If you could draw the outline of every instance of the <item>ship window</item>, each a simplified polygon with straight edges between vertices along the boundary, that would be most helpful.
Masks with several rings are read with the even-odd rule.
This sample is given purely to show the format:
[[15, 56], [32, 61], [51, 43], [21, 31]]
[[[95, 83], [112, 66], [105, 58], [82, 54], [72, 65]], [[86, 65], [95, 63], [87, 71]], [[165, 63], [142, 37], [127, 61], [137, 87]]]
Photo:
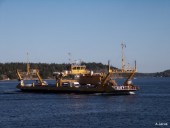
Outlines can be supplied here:
[[73, 67], [73, 70], [76, 70], [76, 67]]

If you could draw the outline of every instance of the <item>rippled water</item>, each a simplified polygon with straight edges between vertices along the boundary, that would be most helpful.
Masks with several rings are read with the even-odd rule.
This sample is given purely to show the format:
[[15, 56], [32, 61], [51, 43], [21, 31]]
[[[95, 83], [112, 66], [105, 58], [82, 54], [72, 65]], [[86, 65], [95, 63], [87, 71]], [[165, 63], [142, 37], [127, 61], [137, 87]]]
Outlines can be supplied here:
[[[155, 127], [170, 127], [170, 78], [139, 78], [134, 80], [134, 84], [139, 86], [140, 90], [135, 95], [121, 96], [92, 95], [59, 94], [27, 93], [20, 92], [17, 88], [16, 90], [17, 81], [0, 81], [0, 128], [65, 128], [113, 128], [125, 128], [129, 127], [136, 128], [140, 127], [142, 128], [146, 127], [150, 128]], [[167, 123], [168, 125], [159, 126], [155, 123]]]

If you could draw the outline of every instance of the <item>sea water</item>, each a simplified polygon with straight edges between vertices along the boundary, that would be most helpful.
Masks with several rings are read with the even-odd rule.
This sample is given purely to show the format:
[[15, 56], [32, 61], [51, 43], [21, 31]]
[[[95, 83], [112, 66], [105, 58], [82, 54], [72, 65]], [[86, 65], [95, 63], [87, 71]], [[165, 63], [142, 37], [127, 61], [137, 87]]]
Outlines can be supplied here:
[[[95, 94], [91, 95], [64, 94], [56, 94], [30, 93], [26, 93], [22, 92], [16, 88], [18, 81], [0, 81], [0, 128], [137, 128], [170, 127], [170, 78], [138, 78], [132, 81], [134, 84], [139, 86], [140, 90], [134, 95], [113, 96], [111, 95], [99, 95]], [[118, 80], [122, 81], [123, 79]]]

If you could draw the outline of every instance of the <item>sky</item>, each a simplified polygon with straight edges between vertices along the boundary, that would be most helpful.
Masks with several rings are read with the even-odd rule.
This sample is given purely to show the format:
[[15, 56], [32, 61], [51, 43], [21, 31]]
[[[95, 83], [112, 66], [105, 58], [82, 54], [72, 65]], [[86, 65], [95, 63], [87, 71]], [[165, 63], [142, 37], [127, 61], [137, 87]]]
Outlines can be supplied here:
[[134, 62], [136, 59], [138, 72], [144, 72], [148, 73], [153, 72], [158, 72], [170, 69], [170, 57], [169, 59], [170, 51], [170, 0], [0, 0], [0, 63], [13, 62], [27, 62], [27, 51], [29, 54], [29, 61], [35, 63], [69, 63], [69, 58], [73, 62], [76, 60], [81, 60], [87, 62], [100, 62], [106, 65], [108, 60], [110, 60], [112, 65], [121, 69], [121, 43], [127, 44], [124, 50], [125, 56], [125, 63], [134, 66]]

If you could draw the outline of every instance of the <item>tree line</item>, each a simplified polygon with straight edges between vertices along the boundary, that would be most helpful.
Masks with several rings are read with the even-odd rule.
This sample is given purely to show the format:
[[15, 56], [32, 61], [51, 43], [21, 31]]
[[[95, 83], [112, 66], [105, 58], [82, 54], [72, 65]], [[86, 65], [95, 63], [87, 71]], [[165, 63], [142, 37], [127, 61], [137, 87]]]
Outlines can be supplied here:
[[[56, 63], [30, 63], [30, 68], [33, 69], [38, 69], [42, 78], [46, 79], [49, 78], [53, 78], [53, 72], [61, 72], [65, 70], [70, 70], [70, 67], [71, 65], [67, 63], [58, 64]], [[0, 80], [4, 79], [4, 77], [6, 78], [13, 79], [17, 79], [16, 72], [17, 68], [18, 69], [21, 71], [26, 72], [27, 70], [27, 63], [0, 63]], [[81, 65], [85, 65], [87, 69], [91, 71], [91, 70], [95, 72], [102, 72], [106, 73], [108, 69], [108, 65], [100, 63], [90, 62], [91, 63], [82, 62]], [[163, 72], [153, 73], [136, 73], [135, 76], [138, 77], [170, 77], [170, 70], [167, 70]], [[111, 66], [112, 69], [116, 69], [116, 68]], [[122, 75], [121, 73], [120, 76]]]
[[[69, 70], [71, 65], [66, 63], [59, 64], [55, 63], [30, 63], [30, 68], [33, 69], [38, 69], [42, 78], [46, 79], [47, 78], [53, 78], [53, 72], [62, 72], [64, 70]], [[10, 79], [17, 79], [16, 72], [17, 69], [22, 70], [20, 71], [26, 72], [27, 70], [27, 63], [0, 63], [0, 80], [2, 80], [4, 75]], [[91, 62], [91, 63], [82, 62], [81, 66], [82, 65], [85, 65], [88, 70], [93, 70], [95, 72], [106, 72], [108, 66], [104, 64], [100, 63]]]

